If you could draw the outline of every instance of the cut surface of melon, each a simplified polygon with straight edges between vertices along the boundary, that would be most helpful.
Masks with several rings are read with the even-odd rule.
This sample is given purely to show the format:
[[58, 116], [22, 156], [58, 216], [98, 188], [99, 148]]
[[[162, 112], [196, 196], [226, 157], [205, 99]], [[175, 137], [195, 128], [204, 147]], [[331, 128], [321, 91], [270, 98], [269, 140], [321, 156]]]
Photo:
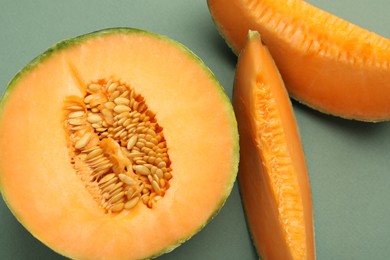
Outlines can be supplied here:
[[243, 48], [248, 30], [256, 30], [260, 32], [272, 55], [283, 78], [290, 95], [297, 100], [325, 113], [331, 114], [345, 118], [367, 121], [381, 121], [390, 119], [390, 40], [371, 32], [322, 10], [302, 0], [285, 0], [281, 1], [263, 0], [234, 0], [230, 1], [216, 0], [208, 0], [209, 9], [218, 29], [229, 45], [237, 54]]
[[239, 129], [241, 150], [240, 155], [239, 178], [240, 190], [248, 223], [255, 246], [262, 259], [315, 259], [311, 196], [308, 173], [299, 134], [289, 98], [277, 69], [267, 49], [263, 44], [258, 33], [253, 31], [249, 33], [247, 45], [240, 54], [237, 67], [233, 95], [233, 105], [236, 113]]
[[[139, 259], [153, 257], [172, 250], [204, 227], [223, 205], [234, 185], [238, 164], [238, 137], [235, 117], [230, 101], [211, 72], [199, 58], [182, 45], [163, 36], [131, 28], [115, 28], [103, 30], [60, 42], [38, 57], [17, 74], [9, 84], [1, 102], [0, 133], [0, 188], [4, 199], [15, 216], [34, 236], [60, 254], [76, 259]], [[132, 136], [138, 136], [137, 142], [131, 143]]]

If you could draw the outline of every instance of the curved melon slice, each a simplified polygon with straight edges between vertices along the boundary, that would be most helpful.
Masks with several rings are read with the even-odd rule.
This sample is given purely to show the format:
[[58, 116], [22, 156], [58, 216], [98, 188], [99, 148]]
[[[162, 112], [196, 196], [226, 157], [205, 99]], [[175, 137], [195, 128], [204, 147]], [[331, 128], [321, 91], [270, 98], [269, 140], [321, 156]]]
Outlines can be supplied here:
[[390, 40], [361, 28], [313, 6], [301, 0], [274, 1], [270, 0], [234, 0], [230, 1], [216, 0], [208, 0], [209, 8], [218, 29], [231, 47], [237, 54], [243, 48], [248, 30], [256, 30], [260, 32], [264, 41], [267, 45], [283, 78], [290, 95], [295, 99], [325, 113], [331, 114], [346, 118], [367, 121], [380, 121], [390, 119]]
[[280, 76], [267, 48], [262, 44], [259, 33], [251, 31], [249, 35], [247, 44], [240, 54], [237, 67], [233, 96], [233, 104], [239, 126], [240, 146], [239, 184], [248, 223], [255, 246], [262, 259], [315, 259], [311, 194], [309, 183], [309, 179], [299, 135], [290, 100]]
[[5, 201], [19, 221], [37, 238], [56, 251], [68, 257], [80, 259], [138, 259], [152, 257], [168, 252], [192, 236], [210, 221], [222, 206], [229, 194], [235, 180], [238, 164], [238, 133], [232, 106], [219, 83], [202, 61], [182, 45], [165, 37], [134, 29], [115, 27], [61, 42], [34, 60], [15, 76], [10, 83], [1, 103], [0, 132], [0, 188]]

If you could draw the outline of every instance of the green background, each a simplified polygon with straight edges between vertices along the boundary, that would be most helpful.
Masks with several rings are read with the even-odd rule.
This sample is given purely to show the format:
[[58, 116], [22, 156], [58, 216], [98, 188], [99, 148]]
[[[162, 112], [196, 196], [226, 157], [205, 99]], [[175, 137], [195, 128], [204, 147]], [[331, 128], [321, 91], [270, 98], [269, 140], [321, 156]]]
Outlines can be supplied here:
[[[314, 209], [316, 248], [318, 259], [390, 259], [390, 152], [390, 123], [371, 124], [345, 120], [321, 114], [294, 102], [293, 106], [299, 126], [311, 179]], [[0, 0], [0, 80], [1, 94], [5, 90], [7, 83], [19, 69], [50, 46], [61, 40], [104, 28], [121, 26], [134, 27], [163, 34], [186, 45], [192, 50], [208, 65], [231, 97], [236, 58], [221, 39], [212, 22], [205, 1], [197, 0], [124, 0], [111, 1], [41, 0], [28, 1]], [[238, 189], [236, 184], [225, 206], [213, 221], [187, 243], [159, 259], [257, 259], [246, 226]], [[2, 200], [0, 200], [0, 260], [27, 259], [63, 259], [31, 236], [14, 218]], [[310, 2], [369, 29], [390, 37], [389, 17], [390, 5], [389, 0], [356, 0], [330, 1], [311, 0]]]

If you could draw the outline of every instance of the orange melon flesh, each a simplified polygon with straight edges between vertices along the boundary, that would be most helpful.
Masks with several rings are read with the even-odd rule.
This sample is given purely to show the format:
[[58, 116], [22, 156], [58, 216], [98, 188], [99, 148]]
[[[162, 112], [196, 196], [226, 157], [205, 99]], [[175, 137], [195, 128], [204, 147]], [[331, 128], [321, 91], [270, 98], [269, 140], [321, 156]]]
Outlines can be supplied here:
[[240, 190], [246, 214], [247, 220], [255, 246], [262, 259], [315, 259], [311, 194], [308, 174], [299, 134], [289, 98], [277, 69], [268, 50], [263, 44], [258, 33], [253, 31], [249, 33], [247, 44], [240, 54], [237, 67], [233, 95], [233, 104], [239, 126], [240, 142], [240, 155], [239, 178]]
[[276, 63], [291, 96], [295, 99], [317, 110], [345, 118], [366, 121], [381, 121], [390, 119], [390, 40], [362, 28], [313, 6], [302, 0], [273, 1], [269, 0], [234, 0], [230, 1], [216, 0], [208, 0], [209, 9], [218, 29], [229, 45], [237, 54], [243, 48], [248, 30], [256, 30], [260, 32], [263, 40], [267, 45]]
[[[229, 194], [234, 183], [238, 161], [238, 138], [234, 114], [228, 98], [214, 76], [198, 58], [183, 46], [162, 36], [127, 28], [104, 30], [59, 43], [31, 63], [14, 78], [3, 98], [1, 108], [0, 131], [0, 186], [4, 199], [16, 217], [33, 235], [56, 251], [68, 257], [83, 259], [139, 259], [155, 256], [171, 250], [195, 234], [217, 213]], [[66, 96], [72, 95], [81, 96], [85, 91], [85, 85], [92, 80], [110, 77], [122, 80], [132, 85], [145, 99], [149, 107], [155, 112], [159, 123], [164, 129], [164, 134], [168, 144], [173, 177], [170, 181], [170, 187], [164, 197], [151, 210], [140, 203], [134, 209], [116, 214], [105, 213], [86, 190], [70, 164], [66, 137], [62, 121], [63, 103]]]

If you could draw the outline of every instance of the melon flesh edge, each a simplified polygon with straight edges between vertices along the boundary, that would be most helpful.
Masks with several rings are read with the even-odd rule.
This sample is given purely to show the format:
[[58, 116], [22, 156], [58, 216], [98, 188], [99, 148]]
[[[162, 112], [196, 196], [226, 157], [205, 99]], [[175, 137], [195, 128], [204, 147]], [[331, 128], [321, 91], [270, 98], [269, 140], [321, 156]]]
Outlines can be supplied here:
[[268, 47], [282, 76], [291, 97], [321, 112], [349, 119], [374, 122], [388, 120], [390, 116], [390, 41], [385, 38], [324, 11], [304, 1], [298, 0], [275, 1], [269, 0], [236, 0], [232, 1], [214, 0], [208, 0], [208, 5], [214, 21], [218, 29], [234, 52], [238, 54], [244, 45], [248, 30], [258, 30]]
[[[239, 171], [239, 178], [240, 190], [248, 223], [255, 246], [260, 256], [265, 259], [315, 259], [314, 232], [310, 184], [301, 142], [291, 104], [280, 76], [267, 49], [263, 46], [258, 32], [250, 32], [247, 44], [240, 54], [236, 72], [233, 97], [233, 104], [238, 122], [240, 137], [241, 157]], [[274, 151], [268, 148], [262, 140], [266, 134], [259, 127], [260, 113], [267, 113], [259, 110], [258, 103], [262, 102], [258, 94], [259, 84], [268, 88], [276, 105], [276, 112], [280, 117], [271, 120], [280, 120], [285, 143], [279, 143], [280, 149], [287, 148], [284, 156], [288, 156], [288, 169], [275, 169], [281, 175], [275, 174], [270, 159], [274, 157]]]
[[[200, 60], [181, 45], [163, 37], [131, 29], [115, 29], [98, 32], [58, 44], [33, 62], [14, 78], [2, 100], [0, 126], [0, 181], [3, 197], [18, 220], [35, 236], [44, 243], [65, 256], [84, 259], [137, 259], [151, 257], [171, 250], [200, 230], [218, 211], [229, 195], [235, 179], [238, 161], [238, 137], [234, 115], [228, 99], [216, 79]], [[164, 134], [168, 144], [173, 176], [170, 182], [171, 186], [164, 198], [151, 211], [140, 203], [134, 210], [113, 216], [104, 213], [92, 199], [70, 165], [62, 118], [63, 101], [66, 96], [83, 94], [87, 83], [93, 80], [110, 77], [122, 80], [130, 84], [138, 93], [142, 94], [151, 110], [155, 111], [159, 123], [164, 129]]]

